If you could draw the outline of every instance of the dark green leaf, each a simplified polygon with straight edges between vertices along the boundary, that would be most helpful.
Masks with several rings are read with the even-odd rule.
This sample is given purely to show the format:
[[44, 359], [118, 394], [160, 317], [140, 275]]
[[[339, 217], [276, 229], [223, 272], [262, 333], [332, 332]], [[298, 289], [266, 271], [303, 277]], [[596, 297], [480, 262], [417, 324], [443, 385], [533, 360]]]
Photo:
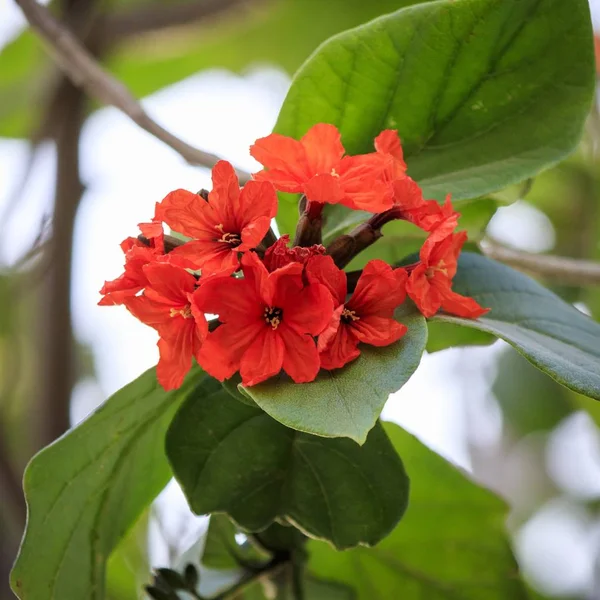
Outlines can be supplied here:
[[494, 342], [496, 338], [487, 332], [435, 320], [428, 322], [428, 331], [427, 352], [431, 353], [454, 347], [474, 345], [488, 345]]
[[402, 516], [407, 503], [408, 485], [401, 462], [379, 424], [372, 429], [366, 442], [362, 447], [347, 439], [325, 439], [301, 433], [285, 427], [260, 410], [236, 401], [217, 382], [210, 393], [203, 393], [189, 398], [175, 416], [167, 434], [167, 453], [175, 474], [185, 493], [192, 510], [198, 514], [226, 512], [244, 529], [251, 531], [263, 530], [277, 517], [285, 518], [312, 536], [329, 540], [337, 547], [344, 548], [360, 544], [375, 544], [389, 532]]
[[356, 591], [358, 600], [388, 600], [395, 597], [404, 600], [525, 600], [528, 596], [509, 547], [504, 525], [506, 510], [505, 504], [490, 492], [476, 485], [461, 472], [397, 426], [389, 423], [384, 426], [397, 452], [402, 455], [411, 476], [411, 500], [405, 517], [389, 536], [374, 548], [358, 548], [338, 553], [322, 542], [312, 541], [307, 545], [310, 555], [309, 568], [312, 573], [350, 586]]
[[[455, 199], [478, 197], [520, 181], [559, 161], [576, 147], [590, 107], [595, 84], [592, 31], [587, 0], [445, 0], [403, 9], [337, 36], [322, 45], [296, 74], [275, 128], [278, 133], [298, 138], [317, 122], [333, 123], [341, 130], [346, 150], [352, 154], [372, 151], [374, 137], [384, 128], [397, 128], [403, 141], [410, 175], [422, 185], [426, 196], [440, 199], [450, 192]], [[282, 205], [281, 210], [293, 210], [290, 205]]]
[[142, 512], [169, 480], [171, 473], [163, 452], [163, 440], [166, 429], [178, 405], [202, 379], [202, 373], [197, 369], [190, 374], [180, 390], [168, 393], [157, 384], [155, 370], [151, 369], [115, 394], [82, 424], [34, 457], [26, 469], [24, 484], [29, 509], [26, 533], [10, 580], [14, 591], [23, 600], [46, 600], [50, 598], [84, 598], [94, 600], [104, 598], [104, 578], [106, 562], [112, 550]]
[[481, 305], [492, 309], [488, 315], [476, 320], [471, 320], [442, 315], [433, 318], [438, 320], [470, 327], [493, 334], [507, 342], [536, 366], [570, 389], [596, 399], [600, 399], [600, 325], [528, 277], [506, 266], [480, 255], [464, 253], [460, 257], [458, 270], [453, 287], [457, 292], [475, 298]]
[[426, 344], [427, 330], [424, 319], [416, 312], [405, 312], [404, 306], [397, 310], [397, 318], [408, 326], [408, 332], [400, 341], [390, 346], [381, 348], [362, 345], [360, 357], [342, 369], [321, 372], [314, 382], [300, 385], [292, 383], [283, 376], [245, 389], [258, 405], [270, 415], [285, 425], [297, 430], [325, 437], [348, 437], [362, 444], [366, 440], [368, 432], [376, 422], [390, 393], [395, 392], [403, 386], [417, 368]]

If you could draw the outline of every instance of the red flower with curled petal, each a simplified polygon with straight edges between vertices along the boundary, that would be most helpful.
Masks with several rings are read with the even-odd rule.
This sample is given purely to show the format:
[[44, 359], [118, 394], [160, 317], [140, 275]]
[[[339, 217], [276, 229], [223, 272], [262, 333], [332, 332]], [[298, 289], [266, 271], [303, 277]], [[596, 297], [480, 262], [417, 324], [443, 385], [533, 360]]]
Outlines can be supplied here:
[[[240, 191], [238, 179], [231, 164], [225, 161], [219, 161], [212, 170], [213, 187], [207, 201], [197, 194], [181, 189], [172, 192], [156, 205], [155, 221], [163, 221], [174, 230], [193, 239], [170, 252], [170, 261], [174, 263], [182, 259], [190, 261], [205, 274], [218, 273], [239, 265], [239, 254], [258, 246], [269, 230], [271, 219], [277, 214], [277, 197], [274, 187], [268, 182], [249, 181]], [[189, 266], [185, 262], [180, 266]]]
[[397, 322], [393, 317], [394, 311], [404, 300], [406, 296], [405, 287], [407, 275], [403, 269], [394, 270], [382, 260], [373, 260], [368, 263], [360, 276], [355, 290], [350, 299], [346, 302], [347, 288], [346, 274], [336, 267], [330, 256], [318, 256], [309, 260], [306, 267], [306, 273], [309, 281], [321, 283], [328, 287], [334, 300], [335, 311], [329, 325], [319, 337], [318, 344], [321, 360], [321, 366], [326, 369], [339, 368], [360, 356], [359, 343], [364, 343], [376, 346], [387, 346], [401, 338], [407, 331], [406, 326]]
[[318, 284], [305, 285], [303, 278], [303, 264], [291, 263], [270, 273], [254, 253], [247, 253], [242, 258], [243, 279], [232, 278], [206, 281], [201, 286], [193, 298], [197, 311], [218, 314], [221, 323], [207, 338], [198, 357], [199, 364], [211, 375], [221, 381], [240, 371], [244, 385], [255, 385], [279, 373], [282, 369], [297, 383], [313, 381], [320, 368], [318, 351], [314, 339], [328, 324], [333, 312], [333, 303], [327, 288]]
[[111, 281], [106, 281], [100, 292], [104, 297], [99, 301], [99, 305], [114, 305], [123, 304], [127, 298], [134, 296], [146, 286], [147, 279], [142, 267], [148, 264], [160, 260], [165, 260], [164, 237], [162, 227], [159, 223], [139, 224], [140, 230], [148, 242], [146, 244], [137, 238], [129, 237], [120, 244], [125, 256], [125, 272], [116, 279]]
[[308, 247], [293, 246], [292, 248], [288, 247], [289, 241], [289, 235], [285, 234], [278, 239], [275, 243], [266, 250], [263, 261], [265, 266], [269, 272], [273, 271], [286, 265], [293, 262], [304, 264], [313, 256], [321, 255], [325, 254], [325, 247], [319, 243]]
[[197, 356], [208, 331], [208, 325], [204, 315], [193, 306], [192, 301], [197, 282], [195, 277], [184, 269], [165, 263], [148, 264], [143, 268], [147, 281], [143, 295], [126, 298], [125, 304], [129, 311], [141, 321], [157, 330], [160, 337], [158, 344], [160, 359], [157, 366], [157, 379], [165, 390], [175, 389], [181, 386], [185, 376], [191, 367], [193, 356]]
[[482, 308], [474, 299], [460, 295], [451, 290], [452, 280], [456, 273], [458, 256], [467, 237], [466, 232], [452, 233], [441, 240], [437, 239], [435, 229], [422, 246], [420, 253], [420, 264], [411, 271], [405, 290], [425, 317], [431, 317], [441, 309], [448, 313], [465, 318], [477, 318], [487, 313], [489, 309]]
[[273, 134], [257, 140], [250, 150], [251, 155], [268, 170], [256, 173], [252, 176], [259, 181], [269, 181], [280, 191], [305, 194], [309, 201], [317, 203], [342, 204], [350, 208], [375, 212], [382, 212], [392, 206], [391, 190], [381, 177], [387, 162], [386, 157], [376, 153], [354, 156], [344, 156], [345, 150], [342, 144], [340, 132], [334, 125], [319, 123], [310, 128], [299, 141], [279, 134]]

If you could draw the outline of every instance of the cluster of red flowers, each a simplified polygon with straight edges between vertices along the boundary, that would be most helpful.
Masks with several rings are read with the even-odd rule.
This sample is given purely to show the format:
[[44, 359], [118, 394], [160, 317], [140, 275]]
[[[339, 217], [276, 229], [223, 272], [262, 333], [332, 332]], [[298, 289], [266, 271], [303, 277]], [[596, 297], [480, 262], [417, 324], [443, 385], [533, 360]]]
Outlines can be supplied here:
[[[244, 385], [254, 385], [284, 371], [297, 383], [313, 381], [321, 368], [338, 369], [359, 356], [361, 343], [384, 347], [402, 338], [407, 328], [393, 319], [394, 310], [409, 296], [424, 316], [430, 317], [440, 310], [471, 319], [488, 312], [471, 299], [453, 292], [451, 286], [466, 233], [455, 233], [458, 217], [448, 197], [444, 205], [423, 198], [420, 188], [407, 174], [398, 132], [386, 129], [375, 140], [375, 153], [347, 157], [337, 129], [330, 124], [315, 124], [300, 141], [276, 134], [257, 140], [249, 152], [266, 168], [241, 188], [233, 167], [223, 160], [213, 168], [211, 193], [174, 190], [157, 204], [152, 222], [140, 225], [141, 236], [124, 240], [125, 273], [102, 287], [102, 305], [124, 304], [133, 315], [158, 331], [160, 359], [157, 369], [158, 380], [166, 390], [180, 387], [194, 357], [206, 372], [222, 381], [239, 371]], [[307, 243], [299, 230], [292, 248], [286, 235], [276, 240], [269, 226], [277, 211], [276, 190], [302, 194], [306, 197], [305, 214], [319, 215], [324, 203], [337, 204], [374, 213], [369, 226], [375, 227], [392, 219], [405, 219], [429, 233], [416, 263], [397, 269], [380, 260], [371, 260], [359, 276], [349, 277], [340, 267], [348, 262], [318, 243]], [[163, 223], [189, 239], [185, 243], [164, 234]], [[217, 320], [207, 321], [205, 314], [217, 314]]]

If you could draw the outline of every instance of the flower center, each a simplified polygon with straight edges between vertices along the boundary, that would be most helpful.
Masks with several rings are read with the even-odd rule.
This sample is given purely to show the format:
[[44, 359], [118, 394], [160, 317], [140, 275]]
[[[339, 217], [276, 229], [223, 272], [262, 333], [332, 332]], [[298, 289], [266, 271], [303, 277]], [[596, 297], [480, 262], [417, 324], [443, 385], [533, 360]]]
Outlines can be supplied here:
[[349, 324], [355, 321], [361, 320], [360, 319], [360, 317], [356, 315], [355, 311], [344, 308], [341, 315], [341, 321], [346, 324]]
[[283, 313], [282, 309], [275, 307], [265, 307], [264, 312], [264, 316], [265, 322], [271, 326], [273, 330], [276, 330], [281, 323], [282, 319]]
[[430, 279], [434, 276], [436, 272], [440, 272], [444, 275], [448, 276], [448, 273], [444, 259], [437, 264], [439, 265], [429, 267], [425, 270], [425, 274], [426, 278]]
[[180, 316], [187, 319], [188, 318], [193, 318], [192, 312], [190, 303], [183, 308], [181, 309], [170, 308], [170, 317], [172, 318], [178, 316]]
[[336, 168], [332, 168], [330, 174], [330, 175], [334, 177], [339, 178], [340, 176], [335, 169]]
[[221, 234], [221, 238], [215, 240], [218, 242], [226, 243], [230, 245], [234, 248], [241, 244], [240, 234], [234, 233], [224, 232], [224, 224], [220, 224], [214, 227]]

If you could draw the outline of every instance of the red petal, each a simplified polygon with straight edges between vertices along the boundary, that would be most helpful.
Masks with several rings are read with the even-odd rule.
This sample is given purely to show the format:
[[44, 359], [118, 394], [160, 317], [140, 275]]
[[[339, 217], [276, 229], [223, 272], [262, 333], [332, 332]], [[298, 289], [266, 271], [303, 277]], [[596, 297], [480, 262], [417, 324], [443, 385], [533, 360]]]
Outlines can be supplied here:
[[321, 352], [320, 356], [322, 368], [329, 370], [342, 367], [346, 364], [355, 359], [361, 354], [358, 348], [358, 340], [353, 334], [351, 328], [344, 324], [341, 324], [336, 334], [331, 340], [326, 349]]
[[252, 343], [243, 354], [240, 364], [240, 374], [244, 385], [253, 386], [279, 373], [282, 367], [284, 358], [284, 344], [279, 333], [269, 327], [263, 327], [261, 332], [257, 335]]
[[304, 186], [303, 190], [308, 200], [314, 202], [335, 204], [341, 202], [344, 196], [339, 181], [339, 177], [329, 174], [320, 174], [311, 178]]
[[309, 335], [302, 335], [289, 328], [284, 325], [281, 329], [281, 336], [285, 349], [283, 360], [283, 368], [295, 383], [306, 383], [314, 380], [319, 372], [320, 364], [319, 354], [314, 340]]
[[367, 343], [374, 346], [386, 346], [395, 342], [403, 336], [407, 332], [407, 327], [390, 318], [372, 315], [368, 315], [350, 324], [354, 335], [360, 342]]
[[278, 201], [276, 192], [274, 186], [269, 182], [249, 181], [242, 189], [239, 200], [241, 217], [243, 223], [249, 223], [254, 220], [263, 217], [274, 218], [277, 213]]
[[[302, 184], [309, 179], [311, 175], [307, 161], [305, 149], [300, 141], [278, 134], [272, 134], [259, 139], [250, 148], [250, 154], [265, 167], [271, 170], [276, 170], [277, 179], [284, 179], [290, 183]], [[255, 178], [265, 181], [269, 181], [269, 173], [262, 175], [256, 174]]]
[[411, 178], [407, 176], [403, 176], [393, 182], [394, 200], [394, 204], [401, 208], [403, 210], [414, 210], [424, 206], [425, 204], [422, 191], [418, 184]]
[[347, 304], [348, 310], [354, 310], [361, 317], [371, 314], [391, 317], [394, 311], [404, 300], [406, 296], [405, 284], [406, 280], [403, 275], [382, 260], [371, 260], [365, 267], [359, 279], [355, 291]]
[[327, 348], [335, 337], [341, 325], [341, 315], [346, 306], [342, 304], [336, 308], [333, 313], [330, 321], [326, 328], [319, 335], [317, 345], [318, 350], [321, 351]]
[[374, 143], [375, 148], [378, 153], [387, 154], [391, 155], [395, 160], [397, 167], [405, 171], [407, 167], [403, 157], [403, 151], [397, 130], [384, 130], [375, 138]]
[[193, 292], [196, 285], [196, 281], [195, 277], [185, 270], [167, 263], [152, 263], [144, 267], [144, 272], [148, 280], [148, 285], [145, 292], [148, 297], [166, 304], [179, 305], [184, 305], [188, 303], [187, 298], [187, 294]]
[[241, 327], [236, 323], [220, 325], [214, 332], [210, 332], [197, 355], [198, 363], [212, 376], [222, 381], [232, 376], [235, 372], [239, 371], [241, 358], [249, 347], [262, 333], [266, 328], [264, 322], [258, 322]]
[[345, 303], [347, 291], [347, 283], [346, 274], [335, 265], [331, 256], [324, 255], [322, 256], [314, 256], [310, 258], [306, 265], [305, 271], [309, 282], [323, 284], [328, 288], [333, 298], [335, 306]]
[[157, 329], [167, 323], [171, 320], [169, 308], [165, 304], [157, 302], [145, 296], [133, 296], [126, 299], [124, 303], [127, 309], [137, 318], [142, 322], [151, 327]]
[[162, 387], [167, 391], [179, 388], [182, 384], [185, 376], [191, 367], [192, 349], [190, 336], [189, 340], [179, 340], [175, 343], [162, 339], [159, 340], [158, 345], [160, 357], [157, 367], [157, 378]]
[[441, 306], [442, 300], [438, 290], [433, 287], [425, 275], [426, 266], [421, 264], [412, 271], [406, 285], [406, 292], [415, 303], [422, 314], [426, 317], [431, 317], [438, 311]]
[[212, 230], [214, 226], [214, 217], [206, 201], [199, 195], [182, 189], [178, 189], [168, 194], [161, 202], [156, 205], [154, 220], [166, 222], [174, 230], [188, 237], [196, 238], [206, 235], [207, 230]]
[[220, 278], [216, 277], [205, 281], [200, 279], [200, 286], [192, 296], [193, 305], [198, 312], [215, 314], [219, 315], [219, 320], [224, 323], [246, 324], [255, 321], [263, 322], [263, 305], [260, 298], [247, 280], [228, 277]]
[[461, 317], [471, 319], [475, 319], [489, 312], [491, 310], [482, 307], [472, 298], [460, 295], [449, 289], [443, 291], [442, 299], [442, 303], [441, 307], [444, 312]]
[[235, 249], [240, 252], [241, 252], [256, 248], [267, 234], [271, 224], [271, 218], [267, 216], [257, 218], [245, 225], [241, 231], [241, 238], [242, 244]]
[[217, 224], [224, 225], [224, 231], [232, 233], [239, 233], [242, 221], [242, 212], [240, 204], [240, 192], [239, 181], [232, 165], [226, 161], [222, 160], [217, 162], [212, 171], [212, 179], [213, 187], [209, 195], [208, 205], [212, 208]]
[[279, 191], [290, 193], [302, 193], [304, 189], [304, 183], [310, 176], [303, 177], [301, 181], [296, 176], [289, 173], [288, 171], [279, 169], [269, 169], [271, 170], [257, 172], [252, 175], [253, 179], [259, 182], [263, 182], [272, 184]]
[[283, 321], [287, 327], [294, 329], [299, 334], [310, 334], [315, 336], [319, 334], [326, 328], [330, 321], [333, 313], [333, 302], [330, 291], [322, 284], [311, 284], [298, 290], [296, 286], [288, 286], [284, 289], [277, 289], [273, 301], [274, 306], [280, 307], [283, 311]]
[[341, 159], [345, 151], [341, 141], [341, 135], [337, 128], [333, 125], [325, 123], [318, 123], [309, 129], [307, 133], [301, 138], [301, 142], [305, 149], [307, 159], [311, 173], [316, 174], [330, 174], [333, 169]]

